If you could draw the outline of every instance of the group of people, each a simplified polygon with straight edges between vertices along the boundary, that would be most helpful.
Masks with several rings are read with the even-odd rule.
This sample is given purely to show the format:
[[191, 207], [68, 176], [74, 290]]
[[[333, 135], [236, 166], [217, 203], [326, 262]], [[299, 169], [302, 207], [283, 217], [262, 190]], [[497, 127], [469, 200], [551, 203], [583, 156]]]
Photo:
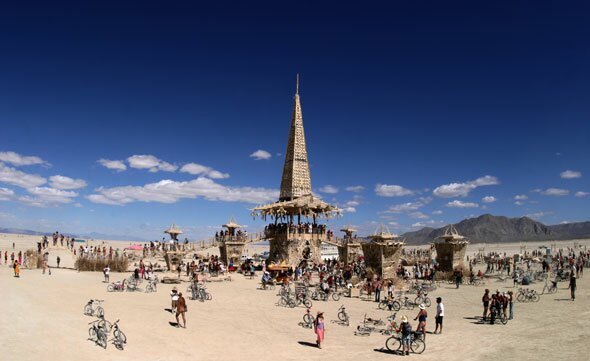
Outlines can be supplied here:
[[484, 294], [482, 297], [483, 309], [483, 315], [482, 319], [485, 323], [487, 320], [489, 315], [490, 324], [494, 324], [496, 320], [500, 315], [500, 311], [504, 317], [510, 320], [514, 318], [513, 308], [514, 310], [514, 294], [512, 291], [502, 292], [496, 289], [496, 293], [490, 295], [489, 289], [485, 289]]
[[277, 233], [302, 234], [326, 234], [329, 239], [333, 237], [333, 231], [327, 229], [326, 225], [322, 224], [311, 223], [307, 222], [308, 223], [282, 223], [270, 224], [265, 227], [264, 231], [266, 236], [271, 236]]

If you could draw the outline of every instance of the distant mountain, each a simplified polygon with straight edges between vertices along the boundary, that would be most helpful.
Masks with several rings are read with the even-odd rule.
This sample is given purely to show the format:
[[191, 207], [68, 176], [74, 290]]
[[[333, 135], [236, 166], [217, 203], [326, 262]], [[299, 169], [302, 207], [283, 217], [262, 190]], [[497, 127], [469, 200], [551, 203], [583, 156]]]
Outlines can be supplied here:
[[[146, 242], [146, 240], [142, 238], [133, 236], [117, 235], [112, 235], [94, 232], [87, 234], [81, 234], [81, 235], [64, 232], [64, 234], [68, 235], [75, 238], [89, 239], [112, 240], [117, 240], [137, 242]], [[22, 229], [10, 228], [0, 228], [0, 233], [22, 234], [29, 235], [36, 235], [40, 236], [53, 234], [53, 232], [42, 232]]]
[[[526, 241], [559, 240], [583, 238], [590, 238], [590, 222], [573, 223], [549, 226], [543, 224], [527, 217], [513, 218], [509, 218], [502, 216], [495, 216], [486, 214], [478, 217], [466, 219], [454, 225], [458, 232], [474, 243], [478, 242], [499, 243]], [[444, 233], [446, 226], [438, 229], [426, 228], [412, 232], [407, 232], [401, 236], [406, 239], [406, 244], [424, 244], [429, 243]]]

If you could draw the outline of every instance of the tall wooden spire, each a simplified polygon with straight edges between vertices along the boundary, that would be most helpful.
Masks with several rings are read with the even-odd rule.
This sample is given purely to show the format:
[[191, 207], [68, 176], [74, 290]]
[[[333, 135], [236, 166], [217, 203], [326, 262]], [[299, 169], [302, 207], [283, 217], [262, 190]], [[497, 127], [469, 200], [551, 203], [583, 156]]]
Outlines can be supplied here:
[[296, 90], [288, 142], [285, 158], [280, 193], [280, 201], [290, 200], [298, 198], [302, 196], [311, 194], [311, 181], [309, 169], [305, 138], [299, 92], [299, 75], [297, 75]]

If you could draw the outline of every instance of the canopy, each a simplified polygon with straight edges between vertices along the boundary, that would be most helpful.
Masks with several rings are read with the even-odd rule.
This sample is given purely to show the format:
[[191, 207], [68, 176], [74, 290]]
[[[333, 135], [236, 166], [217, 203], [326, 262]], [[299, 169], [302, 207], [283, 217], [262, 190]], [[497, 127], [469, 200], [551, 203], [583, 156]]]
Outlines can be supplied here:
[[171, 235], [175, 234], [176, 235], [184, 233], [173, 223], [173, 224], [170, 226], [171, 227], [163, 232]]
[[268, 216], [275, 218], [279, 217], [294, 216], [317, 217], [322, 217], [329, 218], [340, 215], [341, 211], [335, 206], [331, 205], [312, 195], [305, 195], [292, 200], [285, 201], [281, 201], [253, 208], [251, 213], [254, 217], [259, 216], [264, 219]]
[[240, 225], [235, 222], [234, 218], [231, 218], [229, 222], [223, 225], [222, 226], [229, 229], [241, 228], [241, 225]]

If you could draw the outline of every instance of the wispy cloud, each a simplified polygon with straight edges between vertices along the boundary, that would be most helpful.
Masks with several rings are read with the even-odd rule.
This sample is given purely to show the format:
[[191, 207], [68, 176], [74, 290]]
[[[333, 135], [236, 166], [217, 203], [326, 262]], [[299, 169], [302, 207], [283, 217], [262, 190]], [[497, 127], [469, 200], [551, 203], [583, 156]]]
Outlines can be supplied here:
[[515, 201], [514, 204], [518, 206], [521, 206], [525, 204], [525, 202], [521, 201]]
[[30, 188], [42, 185], [47, 182], [45, 178], [38, 175], [30, 174], [26, 173], [0, 163], [0, 182], [2, 182], [24, 188]]
[[525, 200], [529, 199], [528, 198], [528, 196], [523, 194], [522, 195], [518, 195], [514, 196], [514, 200], [520, 201]]
[[415, 211], [421, 208], [427, 204], [432, 200], [430, 197], [422, 197], [416, 201], [399, 204], [390, 206], [384, 213], [401, 213]]
[[543, 195], [552, 196], [566, 196], [569, 194], [569, 190], [557, 188], [549, 188], [545, 190], [537, 189], [533, 190], [533, 192], [537, 192]]
[[536, 220], [551, 214], [554, 212], [535, 212], [537, 213], [526, 214], [525, 216], [529, 218], [534, 219]]
[[443, 214], [443, 211], [439, 210], [436, 210], [431, 213], [434, 215], [439, 215]]
[[0, 201], [4, 201], [11, 200], [14, 195], [15, 194], [13, 190], [7, 188], [1, 187], [0, 188]]
[[134, 155], [127, 158], [128, 163], [131, 168], [142, 169], [147, 169], [151, 172], [165, 171], [168, 172], [175, 172], [178, 168], [178, 166], [172, 164], [161, 160], [153, 155]]
[[81, 179], [75, 179], [68, 177], [59, 175], [55, 175], [50, 177], [49, 179], [51, 187], [58, 189], [77, 189], [81, 188], [86, 187], [87, 184], [85, 180]]
[[50, 166], [50, 163], [44, 160], [37, 156], [24, 156], [20, 154], [10, 151], [5, 152], [0, 152], [0, 161], [12, 164], [16, 166], [37, 165]]
[[578, 171], [567, 170], [560, 173], [560, 177], [564, 179], [569, 179], [580, 178], [582, 177], [582, 173]]
[[203, 176], [214, 179], [223, 179], [231, 177], [228, 173], [223, 173], [212, 168], [207, 166], [202, 165], [195, 163], [188, 163], [183, 166], [180, 170], [180, 172], [188, 173], [194, 175]]
[[124, 171], [128, 168], [127, 167], [123, 160], [117, 160], [99, 159], [97, 162], [103, 166], [109, 169], [113, 169], [119, 172]]
[[453, 200], [455, 201], [449, 202], [446, 205], [446, 206], [452, 208], [476, 208], [480, 206], [476, 203], [470, 202], [464, 202], [457, 200]]
[[345, 190], [351, 192], [358, 193], [362, 192], [365, 188], [365, 187], [358, 185], [356, 186], [349, 186], [345, 188]]
[[125, 186], [109, 188], [98, 188], [95, 193], [86, 197], [91, 201], [97, 203], [116, 205], [122, 205], [134, 202], [147, 202], [174, 203], [182, 199], [192, 199], [200, 197], [212, 201], [240, 202], [253, 203], [261, 203], [273, 200], [278, 197], [278, 191], [273, 189], [246, 187], [229, 187], [221, 185], [211, 179], [203, 177], [199, 177], [190, 181], [185, 181], [181, 182], [170, 180], [162, 180], [156, 183], [152, 183], [141, 186]]
[[33, 206], [40, 207], [55, 206], [61, 204], [65, 204], [73, 202], [73, 198], [77, 197], [78, 193], [72, 191], [68, 191], [47, 187], [35, 187], [26, 190], [34, 197], [28, 196], [22, 196], [17, 199], [21, 202]]
[[401, 186], [397, 185], [377, 184], [375, 187], [375, 193], [380, 196], [385, 197], [395, 197], [413, 195], [414, 192]]
[[575, 193], [575, 197], [585, 197], [589, 195], [590, 195], [590, 192], [579, 191]]
[[339, 192], [339, 189], [336, 187], [331, 185], [327, 185], [320, 188], [319, 189], [320, 192], [325, 193], [331, 194], [335, 194]]
[[417, 211], [418, 212], [413, 212], [408, 215], [412, 218], [419, 219], [426, 219], [430, 218], [429, 216], [421, 212]]
[[267, 160], [271, 158], [273, 156], [269, 152], [265, 150], [260, 149], [258, 150], [257, 150], [251, 154], [250, 153], [250, 157], [256, 160]]
[[481, 186], [485, 186], [496, 185], [500, 183], [497, 177], [488, 175], [486, 175], [475, 180], [462, 183], [452, 183], [440, 186], [434, 189], [433, 194], [438, 197], [444, 198], [463, 197], [467, 196], [473, 190]]
[[482, 198], [482, 202], [487, 203], [492, 203], [497, 201], [497, 199], [493, 196], [487, 196]]

